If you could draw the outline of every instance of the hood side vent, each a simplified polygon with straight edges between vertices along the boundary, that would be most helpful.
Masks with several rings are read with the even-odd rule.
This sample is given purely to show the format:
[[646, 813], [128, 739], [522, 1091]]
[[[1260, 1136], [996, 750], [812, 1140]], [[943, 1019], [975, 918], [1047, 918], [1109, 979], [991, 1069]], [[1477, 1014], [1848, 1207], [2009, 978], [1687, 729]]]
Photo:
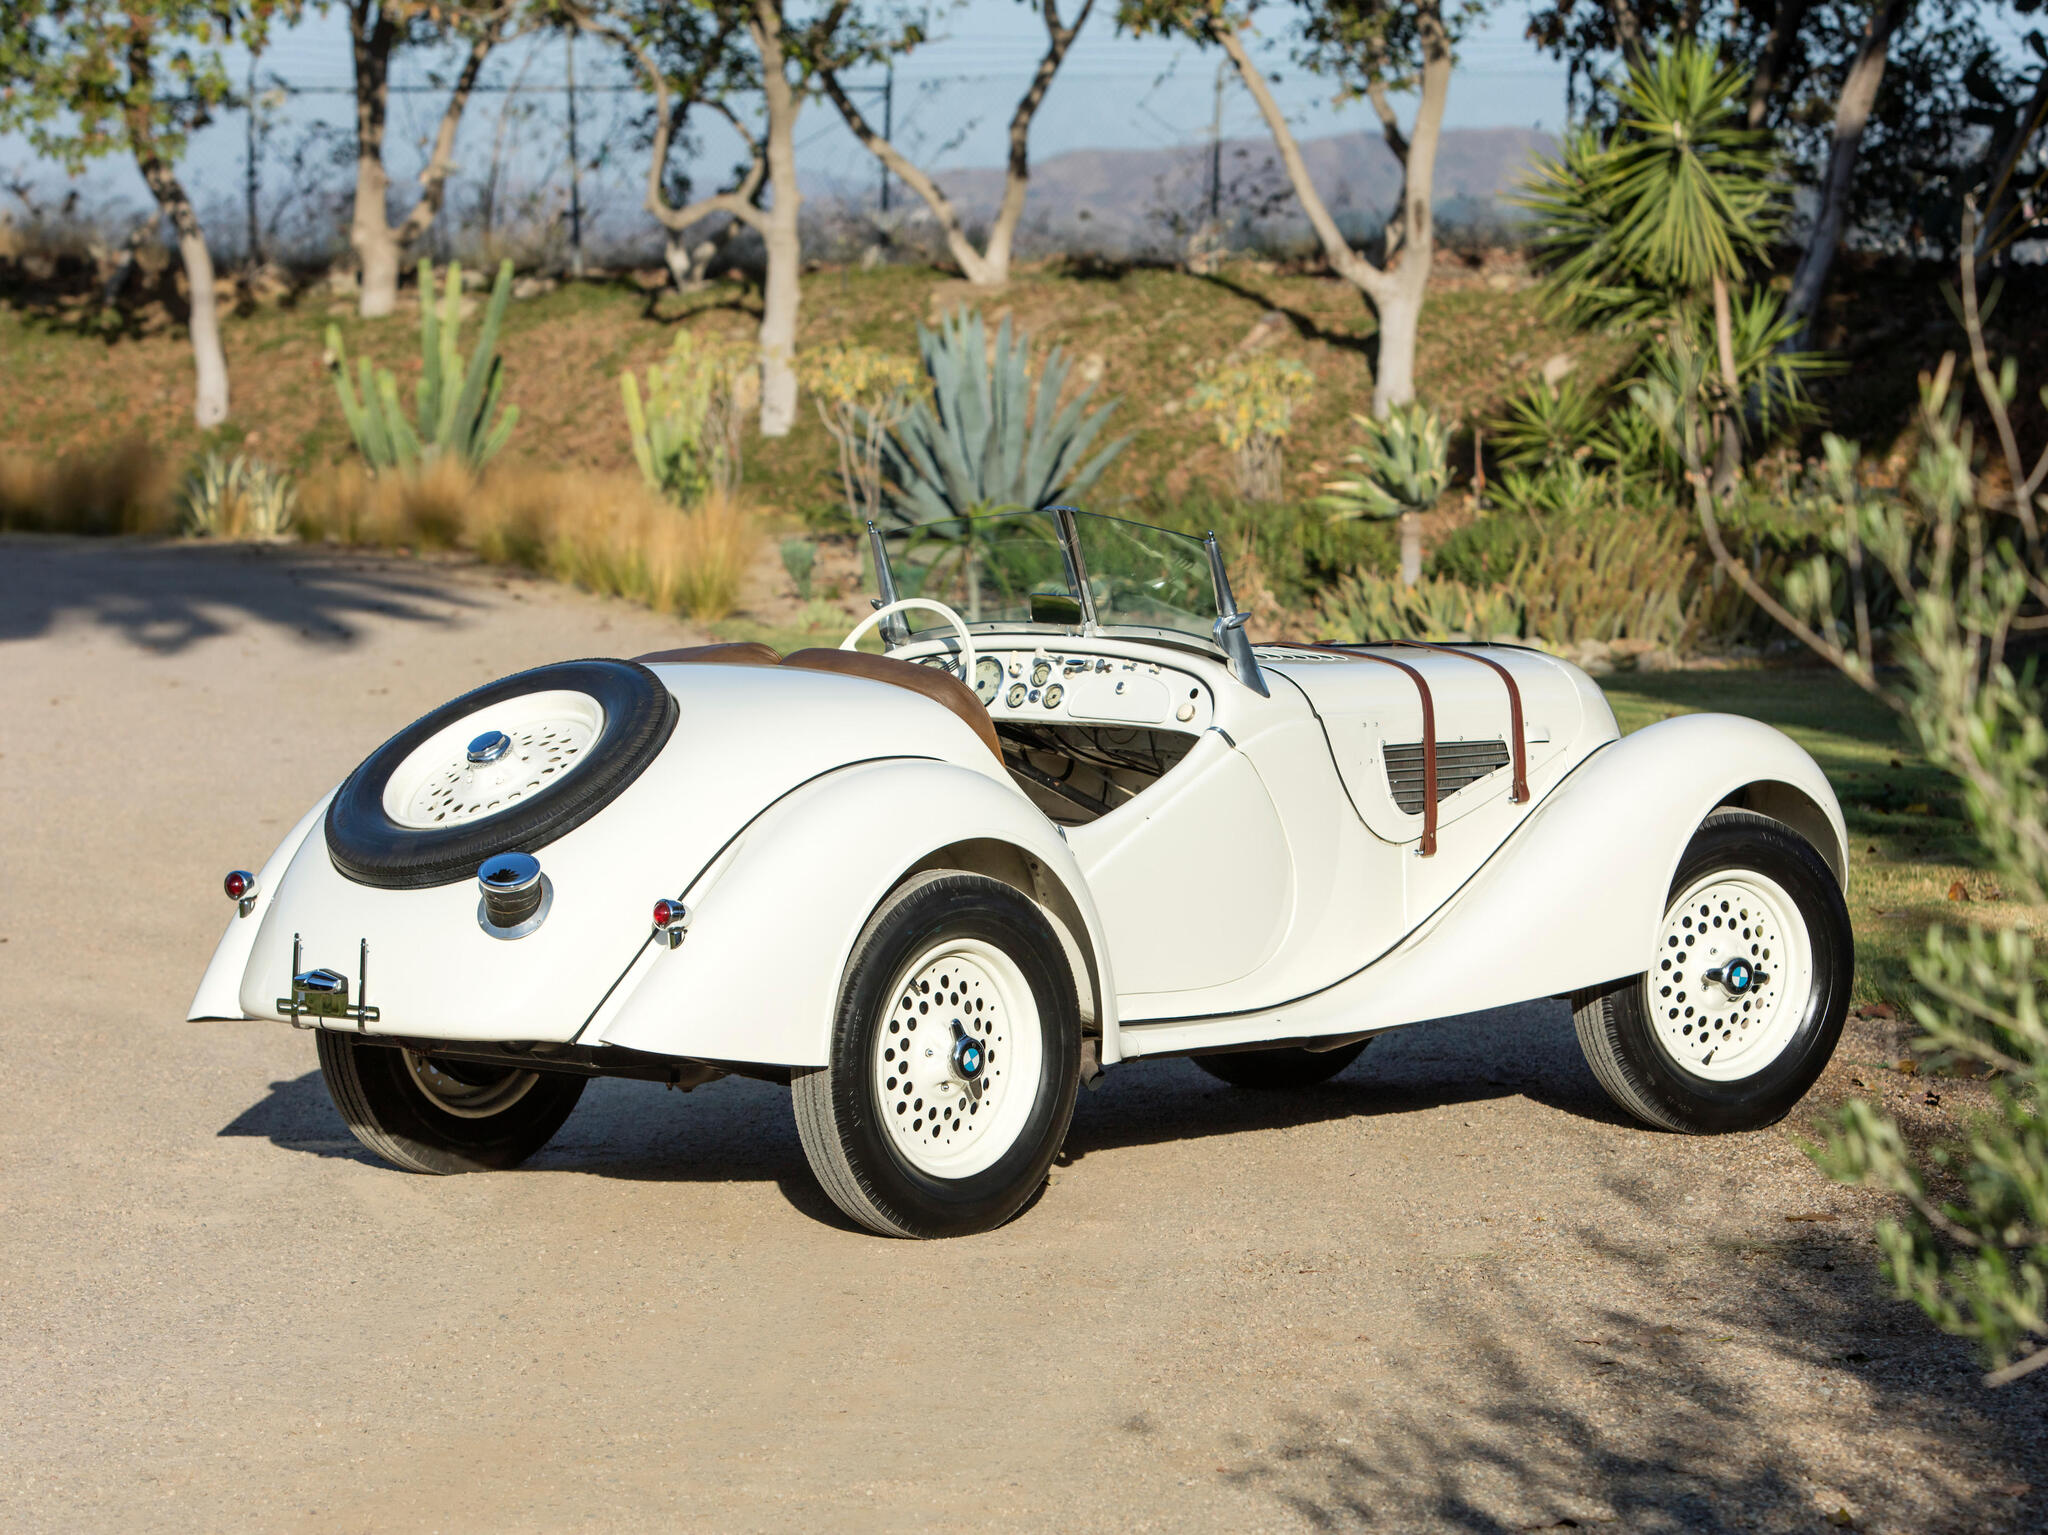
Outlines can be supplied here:
[[[1437, 802], [1507, 766], [1511, 757], [1503, 739], [1440, 742], [1436, 744]], [[1396, 804], [1406, 815], [1420, 814], [1424, 807], [1422, 742], [1385, 745], [1384, 756], [1389, 789]]]

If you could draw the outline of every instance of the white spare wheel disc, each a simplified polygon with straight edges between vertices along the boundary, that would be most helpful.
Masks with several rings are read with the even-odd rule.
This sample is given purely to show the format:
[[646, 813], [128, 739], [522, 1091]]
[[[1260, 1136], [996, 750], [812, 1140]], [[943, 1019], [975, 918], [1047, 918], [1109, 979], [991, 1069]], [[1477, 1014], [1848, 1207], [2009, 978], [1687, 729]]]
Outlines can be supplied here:
[[598, 700], [579, 691], [553, 690], [526, 694], [489, 705], [439, 731], [415, 748], [392, 773], [382, 796], [385, 813], [397, 826], [422, 829], [456, 825], [494, 814], [570, 776], [582, 765], [587, 748], [603, 731], [605, 712]]

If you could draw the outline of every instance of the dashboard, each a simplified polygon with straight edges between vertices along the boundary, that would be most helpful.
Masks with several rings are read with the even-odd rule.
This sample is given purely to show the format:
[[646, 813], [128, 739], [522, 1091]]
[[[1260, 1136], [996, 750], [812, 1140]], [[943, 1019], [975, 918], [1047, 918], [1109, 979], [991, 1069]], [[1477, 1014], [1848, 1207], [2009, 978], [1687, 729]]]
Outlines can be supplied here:
[[[980, 651], [970, 684], [995, 719], [1057, 723], [1102, 723], [1201, 732], [1213, 721], [1213, 699], [1206, 684], [1195, 675], [1158, 662], [1112, 657], [1072, 655], [1044, 648], [1009, 648]], [[919, 663], [958, 676], [958, 662], [948, 654], [921, 657]]]

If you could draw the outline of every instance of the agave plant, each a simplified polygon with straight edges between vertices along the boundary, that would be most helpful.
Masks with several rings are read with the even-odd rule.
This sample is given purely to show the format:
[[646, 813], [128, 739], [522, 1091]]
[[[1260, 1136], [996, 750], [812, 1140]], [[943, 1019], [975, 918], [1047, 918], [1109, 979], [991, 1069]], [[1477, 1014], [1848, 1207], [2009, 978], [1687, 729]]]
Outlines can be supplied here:
[[1554, 383], [1546, 379], [1535, 380], [1508, 401], [1504, 413], [1488, 423], [1490, 436], [1505, 464], [1518, 469], [1548, 469], [1562, 462], [1582, 457], [1598, 428], [1601, 402], [1592, 389], [1569, 374]]
[[263, 462], [238, 455], [229, 460], [210, 452], [187, 482], [184, 492], [185, 530], [193, 536], [271, 540], [287, 537], [293, 528], [298, 496], [289, 476]]
[[1364, 437], [1360, 445], [1346, 454], [1345, 461], [1359, 470], [1355, 476], [1326, 483], [1324, 504], [1339, 515], [1397, 520], [1401, 547], [1401, 579], [1406, 586], [1416, 586], [1421, 574], [1419, 515], [1433, 508], [1449, 482], [1448, 437], [1437, 414], [1419, 403], [1393, 407], [1384, 419], [1353, 415]]
[[1060, 406], [1070, 365], [1057, 346], [1047, 355], [1034, 384], [1029, 371], [1029, 340], [1004, 319], [990, 348], [980, 313], [962, 310], [945, 320], [937, 331], [918, 330], [920, 356], [931, 390], [911, 407], [882, 444], [884, 510], [891, 519], [906, 524], [934, 522], [998, 508], [1033, 509], [1084, 495], [1128, 441], [1126, 436], [1087, 456], [1116, 404], [1089, 410], [1093, 384]]

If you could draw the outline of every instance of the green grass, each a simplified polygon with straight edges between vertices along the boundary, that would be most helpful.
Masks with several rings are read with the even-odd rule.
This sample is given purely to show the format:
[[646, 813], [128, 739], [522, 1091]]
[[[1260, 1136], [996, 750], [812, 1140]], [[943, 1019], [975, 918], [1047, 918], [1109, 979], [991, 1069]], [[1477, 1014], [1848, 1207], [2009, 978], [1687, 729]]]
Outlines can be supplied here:
[[1816, 759], [1841, 801], [1850, 840], [1849, 906], [1858, 943], [1857, 1001], [1902, 1003], [1913, 986], [1907, 964], [1931, 924], [1972, 920], [1993, 926], [2040, 922], [2044, 914], [2005, 898], [1981, 863], [1952, 780], [1913, 749], [1890, 711], [1832, 672], [1815, 669], [1744, 669], [1617, 675], [1602, 683], [1624, 733], [1675, 715], [1699, 711], [1744, 714], [1780, 728]]

